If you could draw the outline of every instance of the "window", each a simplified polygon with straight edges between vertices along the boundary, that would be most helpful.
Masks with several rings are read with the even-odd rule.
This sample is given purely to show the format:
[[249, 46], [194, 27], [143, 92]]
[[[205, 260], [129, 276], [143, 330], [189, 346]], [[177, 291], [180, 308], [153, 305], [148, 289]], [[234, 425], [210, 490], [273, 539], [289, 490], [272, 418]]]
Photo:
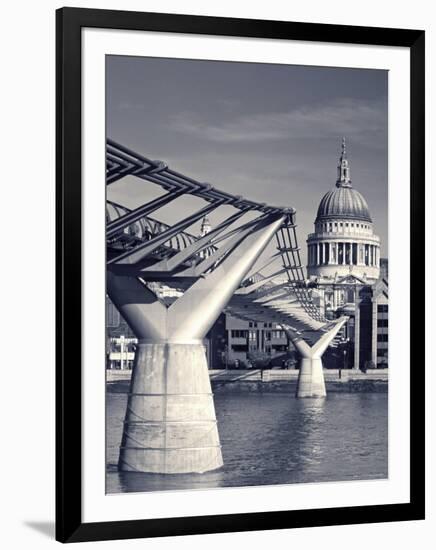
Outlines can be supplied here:
[[247, 352], [248, 350], [248, 346], [246, 345], [239, 344], [235, 345], [232, 345], [232, 350], [235, 352]]
[[253, 323], [251, 322], [249, 322], [249, 328], [252, 328], [253, 327]]
[[388, 319], [378, 319], [377, 322], [377, 327], [388, 327]]
[[247, 336], [247, 331], [243, 330], [232, 330], [231, 333], [232, 338], [246, 338]]
[[378, 334], [377, 337], [377, 341], [380, 342], [388, 342], [388, 334]]
[[379, 304], [377, 307], [377, 311], [381, 313], [384, 312], [388, 312], [388, 305], [386, 304]]

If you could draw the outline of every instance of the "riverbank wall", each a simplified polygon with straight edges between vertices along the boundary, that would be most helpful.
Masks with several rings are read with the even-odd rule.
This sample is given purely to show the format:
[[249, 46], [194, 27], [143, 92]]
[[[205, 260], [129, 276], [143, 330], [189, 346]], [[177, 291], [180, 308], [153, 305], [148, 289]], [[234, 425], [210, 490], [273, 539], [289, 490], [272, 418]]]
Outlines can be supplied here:
[[[280, 370], [276, 369], [268, 370], [251, 369], [251, 370], [209, 370], [212, 388], [214, 393], [226, 392], [245, 393], [255, 392], [260, 393], [295, 393], [298, 379], [298, 370]], [[324, 369], [324, 374], [327, 392], [363, 393], [388, 392], [388, 369], [369, 370], [365, 373], [355, 370]], [[109, 391], [120, 392], [127, 392], [131, 374], [131, 370], [107, 370], [106, 379]]]

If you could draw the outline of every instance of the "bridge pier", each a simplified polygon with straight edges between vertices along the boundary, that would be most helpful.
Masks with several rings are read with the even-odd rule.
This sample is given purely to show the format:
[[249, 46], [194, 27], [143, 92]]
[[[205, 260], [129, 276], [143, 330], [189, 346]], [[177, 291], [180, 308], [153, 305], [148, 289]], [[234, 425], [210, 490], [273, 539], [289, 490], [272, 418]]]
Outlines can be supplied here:
[[299, 375], [296, 396], [299, 397], [325, 397], [326, 395], [325, 383], [323, 369], [322, 359], [319, 357], [303, 357], [301, 359]]
[[262, 218], [241, 236], [237, 236], [226, 245], [226, 254], [214, 269], [204, 274], [168, 307], [137, 277], [117, 275], [109, 270], [107, 274], [107, 291], [111, 299], [138, 338], [139, 342], [133, 369], [119, 458], [119, 470], [166, 474], [189, 473], [200, 473], [220, 468], [223, 462], [205, 351], [202, 340], [284, 220], [285, 214]]
[[202, 342], [142, 342], [138, 344], [129, 395], [119, 459], [119, 469], [125, 471], [144, 471], [158, 473], [199, 473], [220, 468], [223, 464], [214, 406], [205, 353]]
[[326, 393], [322, 361], [321, 357], [342, 326], [347, 321], [347, 317], [343, 317], [328, 328], [312, 347], [293, 329], [286, 327], [283, 328], [301, 356], [301, 360], [297, 385], [296, 396], [300, 398], [307, 397], [325, 397]]

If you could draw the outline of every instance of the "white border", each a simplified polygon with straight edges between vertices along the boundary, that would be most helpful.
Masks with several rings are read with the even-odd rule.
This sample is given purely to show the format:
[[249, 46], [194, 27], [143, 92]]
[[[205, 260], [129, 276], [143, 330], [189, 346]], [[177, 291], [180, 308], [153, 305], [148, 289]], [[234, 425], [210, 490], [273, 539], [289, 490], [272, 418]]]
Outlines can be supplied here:
[[[83, 84], [82, 89], [83, 111], [83, 212], [83, 353], [82, 357], [83, 511], [82, 521], [89, 522], [315, 508], [409, 502], [409, 387], [409, 318], [410, 312], [409, 277], [410, 253], [409, 138], [410, 134], [409, 117], [410, 58], [408, 49], [400, 48], [206, 36], [94, 29], [83, 29]], [[104, 283], [105, 279], [105, 229], [104, 220], [105, 192], [105, 54], [262, 62], [389, 69], [389, 217], [390, 328], [389, 449], [389, 480], [308, 484], [113, 495], [105, 496], [105, 373], [104, 369], [105, 325]]]

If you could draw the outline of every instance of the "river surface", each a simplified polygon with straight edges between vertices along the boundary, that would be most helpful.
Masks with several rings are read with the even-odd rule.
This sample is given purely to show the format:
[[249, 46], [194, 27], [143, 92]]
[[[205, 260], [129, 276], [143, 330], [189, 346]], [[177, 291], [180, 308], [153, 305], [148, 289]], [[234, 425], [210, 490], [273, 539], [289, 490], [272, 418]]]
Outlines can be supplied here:
[[299, 399], [287, 394], [251, 394], [219, 393], [215, 395], [215, 404], [224, 462], [224, 467], [220, 470], [199, 474], [160, 475], [131, 472], [117, 472], [117, 462], [127, 398], [126, 393], [107, 393], [107, 493], [156, 491], [171, 490], [336, 481], [380, 479], [388, 477], [388, 393], [330, 393], [326, 399]]

